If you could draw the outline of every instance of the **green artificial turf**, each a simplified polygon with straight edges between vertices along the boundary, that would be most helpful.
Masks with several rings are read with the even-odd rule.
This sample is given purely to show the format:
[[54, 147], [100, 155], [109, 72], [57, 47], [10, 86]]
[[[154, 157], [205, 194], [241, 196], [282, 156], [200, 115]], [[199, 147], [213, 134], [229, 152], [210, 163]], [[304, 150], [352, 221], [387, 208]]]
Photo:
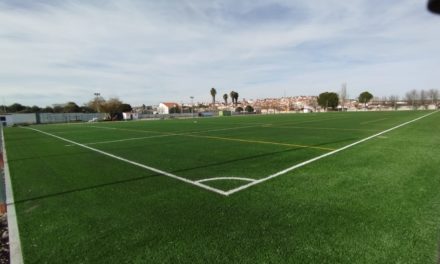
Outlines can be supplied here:
[[[438, 258], [440, 220], [440, 176], [437, 168], [440, 163], [440, 112], [427, 117], [278, 177], [233, 194], [225, 196], [182, 182], [38, 132], [23, 128], [5, 128], [6, 144], [25, 263], [436, 263]], [[261, 179], [299, 163], [326, 153], [428, 113], [421, 111], [377, 112], [275, 115], [194, 119], [35, 126], [31, 127], [133, 161], [165, 171], [193, 181], [216, 177], [241, 177]], [[209, 186], [226, 191], [248, 183], [237, 179], [205, 182]]]

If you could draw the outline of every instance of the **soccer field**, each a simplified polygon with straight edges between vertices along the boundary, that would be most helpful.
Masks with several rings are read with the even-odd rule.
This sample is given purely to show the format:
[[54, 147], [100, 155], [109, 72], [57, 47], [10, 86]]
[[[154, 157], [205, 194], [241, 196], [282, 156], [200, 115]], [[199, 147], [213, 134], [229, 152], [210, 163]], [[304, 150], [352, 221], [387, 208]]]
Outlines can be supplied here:
[[438, 258], [440, 223], [440, 176], [438, 169], [440, 162], [440, 113], [425, 111], [401, 112], [356, 112], [248, 116], [170, 120], [48, 125], [8, 128], [4, 130], [20, 235], [25, 263], [320, 263], [436, 263]]

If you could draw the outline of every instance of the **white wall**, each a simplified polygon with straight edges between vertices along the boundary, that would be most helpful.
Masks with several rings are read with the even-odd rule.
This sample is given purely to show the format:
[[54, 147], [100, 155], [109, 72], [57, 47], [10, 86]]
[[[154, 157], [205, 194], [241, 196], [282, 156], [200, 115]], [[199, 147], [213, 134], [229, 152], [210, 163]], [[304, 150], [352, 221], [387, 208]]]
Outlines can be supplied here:
[[139, 119], [139, 117], [138, 113], [123, 113], [123, 119], [126, 120], [135, 120]]
[[35, 124], [36, 122], [36, 114], [34, 113], [24, 113], [22, 114], [11, 114], [12, 118], [12, 123], [15, 124]]
[[0, 125], [5, 126], [12, 126], [13, 124], [13, 120], [12, 115], [0, 115], [0, 118], [1, 116], [3, 120], [3, 118], [6, 120], [1, 121]]
[[160, 103], [157, 109], [158, 114], [169, 114], [169, 109], [165, 104], [161, 103]]

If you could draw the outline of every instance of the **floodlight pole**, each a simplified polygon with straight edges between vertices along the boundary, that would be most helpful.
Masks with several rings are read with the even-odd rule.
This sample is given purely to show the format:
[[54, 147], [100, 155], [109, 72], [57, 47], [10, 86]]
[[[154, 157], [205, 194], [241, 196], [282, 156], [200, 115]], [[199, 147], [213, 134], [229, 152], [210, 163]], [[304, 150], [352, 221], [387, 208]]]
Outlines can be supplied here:
[[95, 97], [95, 103], [97, 104], [97, 108], [98, 114], [100, 112], [98, 100], [98, 98], [100, 95], [100, 93], [98, 92], [96, 92], [94, 93]]
[[191, 112], [193, 118], [194, 116], [194, 103], [193, 102], [194, 96], [190, 96], [191, 102]]

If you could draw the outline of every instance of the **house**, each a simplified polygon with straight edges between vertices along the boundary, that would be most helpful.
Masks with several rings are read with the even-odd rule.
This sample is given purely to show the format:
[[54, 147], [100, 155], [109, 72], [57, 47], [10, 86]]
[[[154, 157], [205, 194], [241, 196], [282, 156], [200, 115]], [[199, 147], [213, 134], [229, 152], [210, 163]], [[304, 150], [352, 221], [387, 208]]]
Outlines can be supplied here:
[[160, 103], [157, 109], [158, 114], [167, 114], [179, 112], [177, 111], [180, 107], [179, 108], [179, 104], [172, 102], [162, 102], [164, 103]]

